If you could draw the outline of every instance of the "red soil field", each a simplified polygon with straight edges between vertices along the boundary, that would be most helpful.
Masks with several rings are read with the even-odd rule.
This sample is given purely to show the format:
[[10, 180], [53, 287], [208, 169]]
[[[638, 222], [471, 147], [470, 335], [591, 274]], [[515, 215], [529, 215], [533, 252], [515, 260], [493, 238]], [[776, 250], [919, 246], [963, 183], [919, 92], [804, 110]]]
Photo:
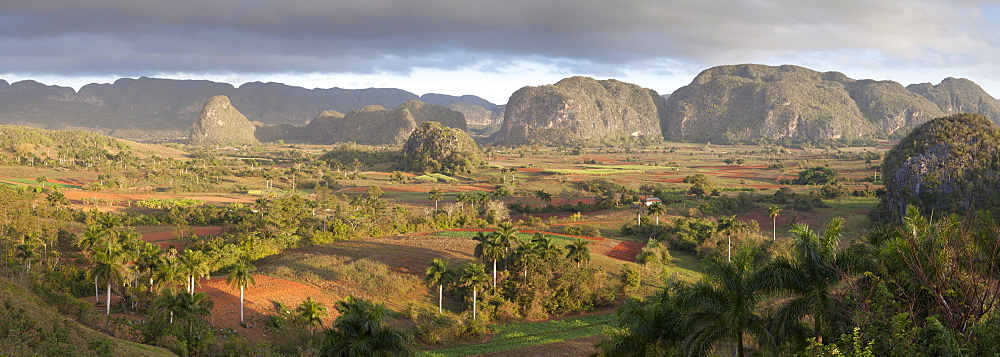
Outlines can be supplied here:
[[215, 326], [228, 328], [236, 330], [253, 340], [265, 337], [265, 330], [264, 326], [267, 316], [273, 313], [273, 302], [280, 302], [293, 309], [306, 298], [311, 297], [328, 308], [330, 313], [324, 320], [324, 325], [328, 325], [337, 314], [333, 308], [338, 301], [314, 287], [293, 281], [262, 275], [254, 275], [255, 284], [247, 287], [244, 293], [245, 298], [244, 307], [245, 319], [251, 328], [244, 328], [239, 325], [239, 289], [231, 287], [226, 281], [226, 277], [214, 277], [209, 280], [202, 281], [202, 285], [195, 290], [199, 292], [206, 292], [215, 304], [212, 313], [211, 321]]

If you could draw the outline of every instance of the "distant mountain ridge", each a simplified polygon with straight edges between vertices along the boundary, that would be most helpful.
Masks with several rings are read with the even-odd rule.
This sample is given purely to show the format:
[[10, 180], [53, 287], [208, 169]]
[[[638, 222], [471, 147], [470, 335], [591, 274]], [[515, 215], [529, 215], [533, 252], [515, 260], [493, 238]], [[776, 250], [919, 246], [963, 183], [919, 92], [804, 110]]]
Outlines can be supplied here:
[[662, 126], [664, 137], [669, 140], [703, 142], [754, 142], [803, 141], [820, 142], [843, 139], [884, 138], [901, 136], [917, 125], [937, 117], [960, 112], [969, 112], [986, 116], [996, 123], [1000, 121], [1000, 102], [990, 96], [971, 80], [947, 78], [937, 85], [927, 83], [904, 86], [894, 81], [854, 80], [838, 72], [820, 72], [797, 66], [773, 66], [745, 64], [713, 67], [702, 72], [688, 85], [678, 89], [667, 98], [666, 113]]
[[[304, 125], [322, 112], [331, 110], [344, 113], [369, 105], [377, 105], [387, 108], [395, 108], [407, 101], [422, 100], [420, 96], [400, 89], [386, 88], [352, 89], [331, 88], [327, 89], [308, 89], [277, 83], [249, 82], [236, 87], [230, 84], [203, 80], [178, 80], [141, 77], [136, 79], [124, 78], [109, 84], [87, 84], [77, 92], [68, 87], [52, 86], [29, 80], [11, 84], [0, 79], [0, 123], [30, 126], [48, 129], [88, 129], [110, 135], [132, 139], [152, 139], [144, 135], [174, 137], [185, 136], [208, 98], [223, 94], [251, 121], [266, 124], [287, 124]], [[455, 104], [481, 114], [483, 110], [495, 116], [499, 107], [481, 98], [469, 95], [460, 97], [437, 94], [425, 94], [426, 99], [443, 106]]]
[[468, 129], [463, 114], [442, 106], [411, 100], [403, 103], [394, 109], [389, 109], [376, 105], [365, 106], [344, 114], [330, 110], [322, 112], [306, 125], [280, 124], [264, 124], [249, 121], [223, 94], [211, 98], [204, 103], [200, 114], [193, 124], [188, 143], [195, 145], [253, 145], [262, 142], [276, 142], [280, 141], [315, 144], [329, 144], [341, 142], [351, 142], [368, 145], [401, 145], [420, 123], [435, 122], [442, 126], [464, 131]]
[[[848, 141], [902, 137], [913, 128], [933, 118], [963, 112], [983, 115], [1000, 124], [1000, 103], [970, 79], [946, 78], [938, 84], [922, 83], [905, 86], [897, 82], [850, 78], [840, 72], [821, 72], [793, 65], [777, 66], [742, 64], [712, 67], [701, 72], [690, 83], [665, 96], [630, 83], [571, 76], [552, 85], [522, 88], [511, 95], [506, 105], [497, 105], [475, 96], [453, 96], [430, 93], [421, 96], [393, 88], [347, 89], [308, 89], [277, 83], [250, 82], [239, 86], [203, 80], [176, 80], [151, 78], [121, 79], [109, 84], [90, 84], [79, 89], [46, 85], [30, 80], [10, 84], [0, 79], [0, 123], [51, 129], [89, 130], [130, 140], [180, 139], [188, 136], [207, 99], [222, 94], [255, 126], [254, 135], [261, 141], [283, 140], [303, 142], [368, 141], [375, 143], [397, 143], [421, 121], [442, 121], [450, 127], [473, 128], [482, 135], [493, 135], [495, 145], [606, 145], [664, 139], [675, 141], [734, 143], [772, 143]], [[460, 125], [443, 107], [462, 114], [465, 119]], [[434, 107], [400, 107], [416, 100]], [[365, 130], [389, 130], [394, 134], [369, 133]]]

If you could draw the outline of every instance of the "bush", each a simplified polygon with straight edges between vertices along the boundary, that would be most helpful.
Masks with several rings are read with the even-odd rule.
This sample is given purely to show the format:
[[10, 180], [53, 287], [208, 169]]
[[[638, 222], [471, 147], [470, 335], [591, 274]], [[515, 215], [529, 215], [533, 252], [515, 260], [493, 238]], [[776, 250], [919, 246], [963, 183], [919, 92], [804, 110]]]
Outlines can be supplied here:
[[829, 167], [820, 166], [809, 168], [799, 172], [798, 178], [793, 183], [800, 185], [824, 185], [836, 183], [838, 181], [839, 175], [835, 170]]
[[642, 248], [639, 254], [636, 258], [636, 262], [643, 265], [660, 264], [668, 263], [672, 258], [667, 248], [665, 247], [658, 241], [650, 239], [646, 246]]

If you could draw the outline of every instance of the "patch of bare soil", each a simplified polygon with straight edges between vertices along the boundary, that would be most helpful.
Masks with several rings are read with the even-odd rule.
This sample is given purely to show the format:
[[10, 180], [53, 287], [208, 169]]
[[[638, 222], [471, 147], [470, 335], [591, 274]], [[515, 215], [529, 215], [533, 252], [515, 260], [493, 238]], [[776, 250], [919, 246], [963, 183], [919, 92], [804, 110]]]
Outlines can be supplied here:
[[254, 275], [255, 284], [247, 287], [244, 292], [244, 312], [248, 327], [244, 328], [239, 325], [239, 288], [232, 287], [226, 281], [226, 277], [214, 277], [208, 280], [203, 280], [201, 285], [195, 291], [207, 293], [214, 304], [211, 321], [216, 327], [234, 329], [251, 340], [258, 340], [266, 337], [265, 323], [268, 315], [273, 314], [274, 308], [274, 302], [280, 302], [293, 309], [300, 303], [310, 297], [326, 306], [331, 311], [324, 320], [324, 325], [328, 325], [336, 315], [333, 309], [337, 300], [312, 286], [288, 280], [262, 275]]

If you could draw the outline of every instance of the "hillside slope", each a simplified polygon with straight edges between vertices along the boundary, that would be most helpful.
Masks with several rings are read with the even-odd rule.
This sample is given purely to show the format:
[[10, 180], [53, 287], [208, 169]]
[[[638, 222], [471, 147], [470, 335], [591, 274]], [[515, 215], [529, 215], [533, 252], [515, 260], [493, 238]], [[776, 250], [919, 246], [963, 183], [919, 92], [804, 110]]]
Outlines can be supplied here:
[[29, 355], [68, 356], [95, 356], [99, 355], [128, 356], [174, 356], [169, 351], [156, 347], [115, 339], [86, 327], [59, 314], [53, 307], [39, 302], [40, 298], [34, 294], [15, 284], [6, 278], [0, 276], [0, 355], [8, 356]]
[[655, 91], [615, 80], [597, 80], [586, 77], [570, 77], [562, 80], [553, 85], [521, 88], [512, 95], [505, 109], [502, 127], [496, 134], [495, 141], [503, 145], [601, 145], [633, 138], [645, 137], [661, 139], [660, 125], [664, 101]]

